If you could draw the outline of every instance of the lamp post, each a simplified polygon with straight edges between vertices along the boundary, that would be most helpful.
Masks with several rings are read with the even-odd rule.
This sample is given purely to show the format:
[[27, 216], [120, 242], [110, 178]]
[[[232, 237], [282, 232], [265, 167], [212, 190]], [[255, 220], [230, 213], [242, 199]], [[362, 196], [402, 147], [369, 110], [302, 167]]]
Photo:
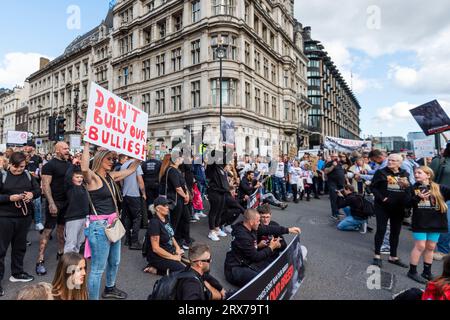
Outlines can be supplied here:
[[42, 106], [40, 105], [37, 106], [38, 112], [38, 129], [37, 136], [39, 137], [41, 133], [41, 128], [40, 130], [41, 124], [40, 117], [40, 113]]
[[223, 66], [223, 58], [225, 58], [226, 52], [226, 50], [224, 46], [223, 47], [222, 38], [219, 42], [219, 45], [216, 52], [218, 57], [220, 61], [220, 70], [219, 83], [220, 81], [219, 88], [220, 92], [219, 96], [220, 104], [220, 137], [219, 144], [222, 139], [223, 142], [222, 131], [222, 124], [223, 104], [222, 90]]
[[74, 92], [75, 96], [74, 97], [74, 102], [75, 120], [75, 130], [73, 131], [77, 132], [79, 131], [78, 124], [78, 106], [79, 94], [80, 90], [78, 86], [76, 88], [75, 86]]

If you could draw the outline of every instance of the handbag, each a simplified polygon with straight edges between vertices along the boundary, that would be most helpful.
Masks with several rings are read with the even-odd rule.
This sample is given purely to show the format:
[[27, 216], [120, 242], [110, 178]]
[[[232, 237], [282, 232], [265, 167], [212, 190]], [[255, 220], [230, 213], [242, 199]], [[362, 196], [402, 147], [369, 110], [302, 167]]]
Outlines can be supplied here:
[[[118, 216], [111, 224], [106, 227], [105, 228], [105, 233], [108, 239], [111, 243], [115, 243], [122, 239], [125, 235], [126, 231], [122, 223], [119, 218]], [[118, 210], [116, 194], [115, 193], [111, 188], [110, 184], [103, 177], [99, 176], [102, 180], [103, 182], [108, 188], [110, 192], [114, 202], [117, 212], [117, 214], [119, 214]], [[88, 191], [88, 196], [90, 204], [93, 210], [94, 214], [98, 216], [97, 212]], [[113, 189], [115, 190], [114, 186]]]
[[[158, 195], [161, 197], [168, 199], [167, 195], [168, 189], [168, 178], [169, 172], [171, 168], [172, 167], [169, 167], [166, 172], [166, 178], [165, 191], [165, 195]], [[175, 202], [170, 201], [169, 206], [169, 210], [172, 211], [173, 211], [177, 203], [177, 198], [178, 194], [179, 193], [175, 192], [176, 197]]]

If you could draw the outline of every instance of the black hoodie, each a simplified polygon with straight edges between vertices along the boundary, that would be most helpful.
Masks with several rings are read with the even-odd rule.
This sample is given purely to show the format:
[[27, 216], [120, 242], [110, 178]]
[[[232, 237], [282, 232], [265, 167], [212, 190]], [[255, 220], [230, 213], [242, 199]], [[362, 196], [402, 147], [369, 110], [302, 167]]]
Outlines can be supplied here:
[[[402, 210], [409, 206], [411, 199], [411, 185], [403, 189], [398, 183], [399, 178], [406, 178], [409, 182], [409, 173], [403, 169], [399, 169], [399, 172], [395, 173], [387, 167], [376, 171], [372, 180], [370, 187], [375, 197], [375, 203], [387, 210]], [[386, 198], [388, 199], [384, 202], [382, 201]]]
[[268, 226], [260, 225], [258, 231], [251, 231], [246, 228], [242, 221], [232, 226], [232, 234], [231, 250], [227, 252], [225, 262], [225, 268], [230, 269], [237, 266], [252, 266], [259, 270], [259, 266], [263, 265], [268, 258], [275, 253], [268, 247], [261, 250], [257, 250], [257, 242], [258, 236], [262, 237], [264, 235], [273, 235], [276, 237], [289, 233], [288, 228], [280, 226]]
[[[16, 218], [21, 217], [25, 217], [22, 212], [22, 209], [16, 207], [14, 202], [10, 202], [10, 196], [16, 194], [21, 194], [25, 192], [33, 192], [33, 199], [39, 198], [41, 195], [41, 190], [39, 185], [34, 177], [31, 177], [31, 182], [26, 172], [24, 172], [20, 175], [14, 175], [8, 170], [6, 179], [4, 185], [0, 177], [0, 217]], [[28, 215], [33, 215], [33, 206], [31, 201], [27, 205], [28, 211]]]
[[[418, 195], [423, 187], [429, 190], [429, 186], [423, 186], [419, 183], [416, 183], [412, 189], [411, 204], [413, 208], [412, 223], [412, 228], [413, 232], [422, 233], [448, 233], [448, 225], [447, 212], [442, 213], [440, 210], [436, 210], [437, 205], [435, 199], [431, 197], [430, 201], [423, 201]], [[440, 190], [446, 202], [450, 200], [450, 188], [440, 185]]]

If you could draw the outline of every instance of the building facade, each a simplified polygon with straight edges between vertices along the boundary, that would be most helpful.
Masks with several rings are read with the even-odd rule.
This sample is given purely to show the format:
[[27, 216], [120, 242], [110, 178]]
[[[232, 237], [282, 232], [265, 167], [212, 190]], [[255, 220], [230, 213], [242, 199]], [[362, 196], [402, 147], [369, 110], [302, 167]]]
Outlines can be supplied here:
[[3, 121], [2, 133], [1, 138], [1, 144], [6, 144], [8, 131], [16, 131], [16, 117], [18, 109], [26, 109], [27, 107], [29, 96], [29, 88], [27, 83], [22, 87], [17, 86], [11, 91], [6, 92], [1, 100], [0, 107], [2, 110], [0, 111]]
[[197, 134], [202, 133], [204, 142], [214, 146], [218, 145], [220, 123], [219, 119], [220, 91], [220, 64], [216, 49], [222, 44], [226, 52], [223, 61], [222, 96], [223, 116], [235, 122], [236, 132], [236, 151], [240, 154], [274, 155], [281, 152], [288, 153], [296, 152], [298, 146], [309, 145], [308, 115], [311, 105], [307, 97], [307, 81], [306, 68], [308, 60], [303, 51], [302, 32], [295, 29], [296, 23], [293, 16], [293, 1], [195, 0], [121, 0], [114, 8], [113, 55], [113, 89], [116, 94], [149, 113], [149, 142], [157, 148], [164, 146], [173, 147], [177, 135], [182, 135], [183, 128]]
[[5, 102], [7, 97], [11, 94], [11, 90], [2, 88], [0, 90], [0, 144], [6, 144], [6, 142], [4, 140], [4, 134], [3, 136], [4, 130], [3, 132], [4, 126], [4, 122]]
[[310, 138], [310, 147], [321, 145], [324, 141], [324, 137], [329, 136], [350, 139], [360, 140], [360, 104], [335, 65], [325, 50], [324, 46], [318, 41], [311, 38], [311, 27], [303, 27], [304, 51], [309, 59], [307, 71], [308, 81], [308, 97], [310, 98], [312, 105], [309, 116], [309, 124], [312, 128], [312, 134]]
[[40, 70], [32, 74], [27, 80], [30, 86], [30, 98], [28, 114], [29, 120], [29, 131], [33, 133], [35, 138], [41, 138], [43, 142], [42, 151], [51, 151], [53, 143], [48, 140], [49, 120], [50, 116], [66, 118], [66, 140], [70, 140], [68, 135], [80, 133], [77, 129], [85, 116], [89, 97], [90, 83], [94, 81], [108, 90], [112, 90], [110, 79], [112, 78], [112, 69], [110, 63], [112, 50], [111, 46], [112, 10], [110, 10], [107, 16], [100, 25], [83, 35], [78, 37], [68, 46], [63, 54], [51, 62], [42, 60]]

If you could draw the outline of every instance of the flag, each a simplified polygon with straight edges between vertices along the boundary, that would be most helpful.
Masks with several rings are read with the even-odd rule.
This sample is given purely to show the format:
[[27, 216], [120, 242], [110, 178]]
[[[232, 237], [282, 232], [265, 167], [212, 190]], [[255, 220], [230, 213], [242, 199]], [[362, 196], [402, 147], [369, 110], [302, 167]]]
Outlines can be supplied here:
[[261, 194], [259, 189], [257, 189], [249, 198], [247, 201], [247, 209], [254, 209], [258, 208], [260, 204]]

